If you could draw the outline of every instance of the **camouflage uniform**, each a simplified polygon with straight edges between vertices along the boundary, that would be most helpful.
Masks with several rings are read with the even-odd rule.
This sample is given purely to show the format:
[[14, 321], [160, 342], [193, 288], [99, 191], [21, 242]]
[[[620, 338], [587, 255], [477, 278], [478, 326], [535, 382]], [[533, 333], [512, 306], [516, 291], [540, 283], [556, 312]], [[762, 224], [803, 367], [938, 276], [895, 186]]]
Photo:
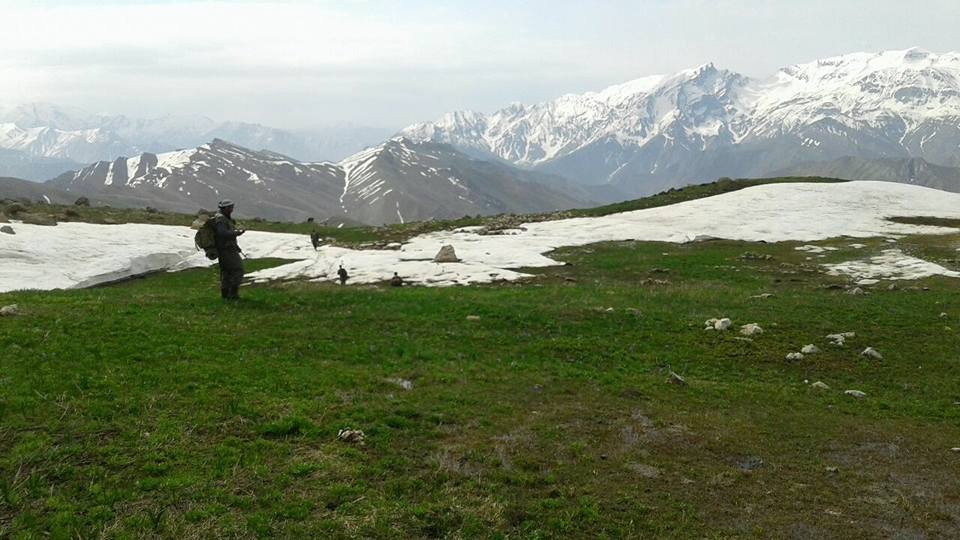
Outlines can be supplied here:
[[219, 258], [221, 295], [225, 299], [239, 299], [238, 290], [244, 275], [244, 269], [240, 249], [237, 242], [237, 233], [235, 221], [219, 213], [214, 218], [215, 242]]

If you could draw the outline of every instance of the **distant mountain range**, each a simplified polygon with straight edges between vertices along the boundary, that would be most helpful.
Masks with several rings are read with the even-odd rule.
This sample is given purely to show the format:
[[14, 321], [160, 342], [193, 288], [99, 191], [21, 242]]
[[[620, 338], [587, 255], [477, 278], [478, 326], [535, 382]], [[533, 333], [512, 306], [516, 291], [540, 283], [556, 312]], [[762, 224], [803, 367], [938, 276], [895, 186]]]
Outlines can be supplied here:
[[[212, 207], [222, 196], [238, 200], [240, 212], [275, 219], [338, 218], [373, 224], [507, 212], [535, 212], [622, 200], [717, 178], [812, 175], [849, 179], [890, 180], [960, 192], [960, 53], [936, 54], [918, 49], [877, 53], [856, 53], [788, 67], [767, 78], [755, 79], [707, 64], [671, 75], [646, 77], [597, 92], [567, 96], [534, 105], [513, 104], [494, 113], [451, 112], [436, 121], [412, 125], [380, 145], [366, 146], [387, 136], [378, 130], [348, 129], [324, 138], [249, 124], [215, 121], [202, 117], [167, 117], [149, 120], [97, 115], [45, 105], [28, 105], [0, 112], [0, 175], [52, 178], [52, 187], [105, 200], [186, 211]], [[321, 161], [310, 156], [349, 154], [341, 160]], [[59, 175], [70, 164], [72, 172]]]
[[567, 96], [530, 106], [515, 104], [488, 115], [467, 111], [448, 113], [438, 120], [410, 126], [401, 132], [415, 141], [446, 142], [474, 156], [503, 161], [532, 170], [552, 173], [582, 184], [614, 186], [637, 197], [684, 184], [726, 177], [756, 177], [805, 163], [852, 157], [865, 160], [918, 157], [943, 166], [960, 166], [960, 53], [938, 55], [919, 49], [874, 54], [857, 53], [784, 68], [769, 78], [755, 79], [708, 64], [671, 75], [646, 77], [597, 92]]
[[322, 221], [330, 217], [375, 225], [461, 217], [465, 215], [537, 212], [564, 209], [593, 204], [584, 191], [583, 197], [574, 197], [549, 188], [546, 184], [563, 185], [562, 179], [501, 164], [474, 160], [445, 144], [417, 143], [398, 137], [337, 162], [302, 162], [274, 152], [255, 151], [218, 139], [197, 148], [104, 161], [59, 176], [46, 184], [59, 190], [104, 201], [118, 200], [130, 204], [187, 212], [215, 208], [218, 201], [228, 197], [236, 202], [239, 215], [300, 222], [310, 216]]
[[934, 165], [921, 158], [889, 159], [868, 160], [852, 157], [846, 157], [825, 162], [810, 162], [783, 169], [774, 174], [778, 176], [815, 176], [853, 180], [876, 180], [912, 184], [953, 192], [960, 192], [960, 168]]
[[204, 116], [170, 116], [148, 119], [92, 114], [79, 109], [34, 103], [0, 110], [0, 174], [14, 175], [33, 180], [45, 180], [72, 168], [122, 155], [138, 155], [143, 152], [160, 153], [181, 148], [195, 147], [219, 137], [247, 147], [274, 151], [309, 161], [341, 159], [389, 136], [392, 131], [384, 129], [349, 126], [323, 128], [307, 132], [297, 132], [241, 122], [218, 122]]

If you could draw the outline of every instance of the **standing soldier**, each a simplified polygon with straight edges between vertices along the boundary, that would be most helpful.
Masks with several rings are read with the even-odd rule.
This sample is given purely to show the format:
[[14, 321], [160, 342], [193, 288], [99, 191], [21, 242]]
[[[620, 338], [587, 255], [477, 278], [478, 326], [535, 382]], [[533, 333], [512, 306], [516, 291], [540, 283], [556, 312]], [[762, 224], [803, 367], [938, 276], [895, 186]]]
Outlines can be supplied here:
[[337, 272], [341, 285], [345, 285], [349, 277], [347, 272], [343, 267], [341, 264]]
[[215, 244], [219, 255], [221, 295], [223, 299], [232, 300], [239, 300], [238, 290], [244, 274], [241, 252], [237, 242], [237, 237], [244, 234], [245, 230], [236, 228], [236, 222], [231, 218], [235, 203], [229, 200], [224, 200], [218, 203], [219, 212], [214, 218]]

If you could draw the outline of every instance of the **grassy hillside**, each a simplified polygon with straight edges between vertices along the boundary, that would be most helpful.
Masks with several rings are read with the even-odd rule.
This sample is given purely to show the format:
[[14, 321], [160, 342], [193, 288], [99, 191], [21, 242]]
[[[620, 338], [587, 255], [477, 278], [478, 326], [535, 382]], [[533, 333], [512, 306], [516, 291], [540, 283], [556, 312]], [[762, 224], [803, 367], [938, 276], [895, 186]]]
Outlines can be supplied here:
[[[537, 270], [538, 277], [528, 283], [449, 289], [361, 287], [296, 284], [245, 287], [243, 302], [223, 305], [217, 297], [215, 269], [160, 275], [120, 285], [86, 290], [0, 295], [0, 304], [18, 303], [23, 314], [0, 321], [0, 537], [427, 537], [708, 537], [713, 538], [952, 537], [960, 531], [960, 439], [960, 284], [949, 278], [871, 287], [868, 295], [852, 296], [828, 286], [843, 283], [817, 271], [815, 263], [866, 256], [889, 246], [881, 238], [856, 251], [840, 238], [827, 259], [810, 260], [792, 244], [703, 243], [687, 245], [625, 242], [562, 250], [556, 255], [571, 265]], [[960, 236], [901, 239], [900, 248], [959, 270]], [[748, 342], [735, 333], [704, 332], [703, 320], [724, 315], [766, 330]], [[792, 364], [783, 357], [811, 342], [824, 352]], [[362, 429], [365, 445], [336, 440], [338, 429]], [[856, 331], [844, 349], [829, 346], [825, 334]], [[884, 361], [868, 361], [857, 354], [869, 345], [883, 353]], [[670, 369], [686, 378], [686, 387], [665, 383]], [[848, 388], [866, 392], [864, 400], [843, 395]], [[412, 381], [407, 391], [391, 379]], [[830, 390], [810, 387], [823, 380]]]

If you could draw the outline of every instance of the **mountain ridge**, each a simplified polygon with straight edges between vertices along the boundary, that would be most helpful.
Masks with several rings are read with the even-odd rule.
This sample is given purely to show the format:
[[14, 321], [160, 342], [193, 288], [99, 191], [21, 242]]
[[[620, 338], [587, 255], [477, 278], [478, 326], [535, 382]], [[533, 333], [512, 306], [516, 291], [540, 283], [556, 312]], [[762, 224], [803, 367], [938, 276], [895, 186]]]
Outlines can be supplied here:
[[450, 112], [435, 121], [414, 124], [399, 132], [418, 141], [445, 142], [477, 155], [491, 155], [519, 166], [560, 175], [583, 184], [619, 186], [638, 196], [669, 187], [725, 176], [740, 177], [759, 176], [803, 162], [828, 160], [850, 155], [866, 158], [917, 157], [948, 166], [960, 165], [956, 149], [960, 142], [960, 53], [935, 54], [919, 49], [875, 53], [853, 53], [786, 67], [766, 78], [755, 79], [708, 64], [669, 75], [645, 77], [594, 92], [567, 95], [533, 105], [512, 104], [489, 115], [467, 111]]
[[201, 146], [158, 154], [146, 153], [130, 158], [96, 162], [81, 169], [62, 174], [47, 184], [78, 195], [108, 198], [134, 196], [157, 208], [185, 212], [214, 207], [219, 199], [229, 198], [237, 202], [239, 214], [289, 221], [301, 221], [308, 218], [345, 218], [373, 225], [456, 217], [465, 215], [547, 211], [593, 204], [586, 194], [575, 198], [545, 186], [560, 181], [542, 173], [524, 171], [505, 165], [474, 160], [447, 145], [415, 142], [397, 137], [338, 162], [302, 162], [271, 151], [254, 151], [220, 139]]

